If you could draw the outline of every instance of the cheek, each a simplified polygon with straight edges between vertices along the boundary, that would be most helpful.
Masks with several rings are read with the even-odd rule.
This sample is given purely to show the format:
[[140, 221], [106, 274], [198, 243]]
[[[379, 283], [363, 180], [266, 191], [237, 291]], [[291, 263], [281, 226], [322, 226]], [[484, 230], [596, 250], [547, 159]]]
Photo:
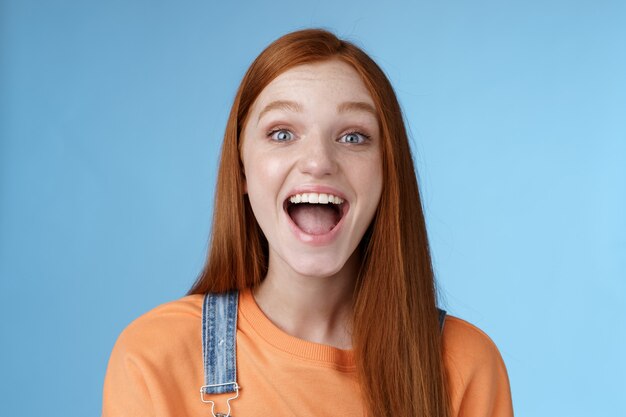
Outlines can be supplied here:
[[359, 184], [359, 188], [365, 192], [370, 197], [373, 204], [377, 206], [382, 192], [383, 184], [383, 176], [382, 161], [380, 156], [376, 155], [367, 159], [366, 162], [354, 165], [354, 167], [358, 166], [359, 170], [353, 170], [353, 174], [356, 178], [355, 179]]
[[285, 177], [285, 164], [280, 162], [278, 159], [265, 156], [255, 156], [250, 159], [250, 163], [244, 164], [246, 190], [252, 201], [274, 201]]
[[378, 207], [382, 196], [382, 191], [384, 186], [383, 179], [382, 167], [379, 169], [372, 169], [369, 176], [367, 176], [368, 180], [364, 186], [367, 190], [369, 202], [368, 203], [368, 213], [370, 217], [370, 222], [372, 218], [373, 218]]

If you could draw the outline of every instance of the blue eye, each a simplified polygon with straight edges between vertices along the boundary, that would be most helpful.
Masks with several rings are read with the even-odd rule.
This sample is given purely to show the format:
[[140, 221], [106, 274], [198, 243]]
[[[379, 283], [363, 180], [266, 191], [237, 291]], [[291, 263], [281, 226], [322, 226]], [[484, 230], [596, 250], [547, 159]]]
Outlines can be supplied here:
[[342, 136], [339, 141], [343, 143], [359, 144], [365, 142], [368, 138], [369, 140], [369, 136], [359, 132], [351, 132]]
[[268, 136], [273, 140], [280, 142], [284, 142], [289, 141], [293, 139], [293, 135], [290, 131], [283, 129], [280, 129], [269, 132]]

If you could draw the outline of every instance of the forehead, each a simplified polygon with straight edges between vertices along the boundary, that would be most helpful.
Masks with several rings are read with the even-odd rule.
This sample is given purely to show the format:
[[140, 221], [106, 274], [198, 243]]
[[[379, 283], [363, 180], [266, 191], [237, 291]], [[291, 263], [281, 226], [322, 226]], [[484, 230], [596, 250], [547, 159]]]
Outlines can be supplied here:
[[330, 60], [322, 62], [297, 66], [280, 74], [264, 88], [253, 105], [252, 112], [258, 111], [266, 104], [275, 100], [293, 100], [305, 104], [310, 101], [319, 100], [334, 102], [352, 101], [369, 103], [374, 107], [374, 102], [360, 76], [352, 66], [340, 60]]

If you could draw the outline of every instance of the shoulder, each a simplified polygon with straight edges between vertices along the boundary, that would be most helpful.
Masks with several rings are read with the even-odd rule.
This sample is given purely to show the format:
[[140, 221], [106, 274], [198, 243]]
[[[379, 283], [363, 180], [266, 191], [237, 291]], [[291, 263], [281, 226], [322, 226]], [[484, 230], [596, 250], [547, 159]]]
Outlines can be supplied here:
[[512, 415], [512, 409], [508, 376], [504, 362], [497, 347], [491, 338], [479, 328], [468, 322], [453, 316], [447, 316], [443, 333], [443, 354], [450, 387], [453, 409], [464, 411], [463, 415], [472, 415], [476, 413], [466, 413], [470, 410], [500, 410], [500, 412], [491, 415]]
[[161, 353], [168, 349], [175, 348], [177, 343], [188, 341], [196, 332], [200, 338], [200, 325], [202, 313], [202, 295], [197, 294], [183, 297], [177, 300], [160, 305], [137, 318], [128, 325], [120, 334], [114, 348], [115, 352], [127, 355], [131, 354], [154, 355]]
[[[159, 306], [142, 315], [127, 326], [120, 334], [111, 353], [108, 364], [103, 389], [103, 416], [155, 416], [155, 410], [168, 408], [174, 401], [180, 408], [184, 402], [171, 388], [175, 387], [179, 392], [194, 392], [201, 383], [201, 367], [197, 365], [201, 343], [202, 295], [191, 295]], [[183, 415], [192, 415], [183, 411]]]
[[467, 357], [473, 360], [484, 360], [495, 354], [499, 355], [497, 347], [491, 338], [483, 331], [474, 325], [464, 320], [457, 317], [448, 315], [445, 319], [445, 323], [443, 333], [443, 341], [444, 351], [447, 356], [456, 357]]
[[453, 316], [447, 316], [445, 322], [443, 334], [443, 345], [444, 359], [450, 366], [449, 372], [457, 372], [465, 380], [470, 377], [475, 372], [482, 369], [486, 366], [498, 366], [502, 360], [498, 349], [492, 339], [483, 331], [469, 322]]

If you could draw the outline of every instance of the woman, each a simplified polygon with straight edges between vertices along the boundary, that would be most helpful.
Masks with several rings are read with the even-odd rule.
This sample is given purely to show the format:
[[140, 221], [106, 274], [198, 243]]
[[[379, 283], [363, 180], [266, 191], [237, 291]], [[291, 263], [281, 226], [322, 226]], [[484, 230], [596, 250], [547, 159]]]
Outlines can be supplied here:
[[[122, 333], [113, 351], [104, 385], [104, 416], [187, 416], [219, 413], [235, 415], [327, 416], [511, 416], [512, 408], [506, 369], [495, 346], [483, 332], [458, 318], [448, 317], [444, 322], [436, 304], [435, 286], [419, 193], [402, 114], [391, 85], [379, 67], [360, 49], [323, 30], [303, 30], [280, 37], [259, 55], [242, 80], [227, 123], [218, 177], [211, 245], [206, 267], [186, 298], [161, 306], [136, 320]], [[214, 330], [221, 325], [233, 335]], [[225, 372], [230, 378], [215, 377]]]

